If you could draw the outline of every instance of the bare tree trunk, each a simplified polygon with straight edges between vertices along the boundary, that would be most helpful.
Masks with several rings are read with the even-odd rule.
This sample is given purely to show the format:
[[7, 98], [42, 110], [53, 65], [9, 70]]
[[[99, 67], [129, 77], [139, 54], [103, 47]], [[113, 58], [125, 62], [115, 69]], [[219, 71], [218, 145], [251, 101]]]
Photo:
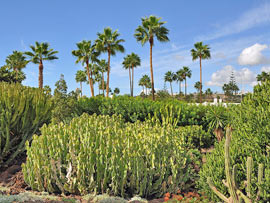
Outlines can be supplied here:
[[103, 94], [103, 98], [105, 96], [104, 91], [104, 73], [102, 71], [102, 86]]
[[90, 70], [91, 84], [92, 89], [91, 90], [93, 98], [94, 96], [94, 88], [93, 79], [92, 70]]
[[202, 103], [202, 70], [201, 61], [202, 57], [200, 55], [200, 103]]
[[132, 95], [132, 86], [131, 79], [131, 75], [130, 66], [129, 69], [129, 74], [130, 88], [130, 95]]
[[107, 79], [106, 93], [106, 97], [110, 96], [109, 95], [109, 83], [110, 69], [110, 55], [111, 53], [109, 48], [108, 50], [108, 64]]
[[134, 83], [134, 67], [132, 64], [132, 82], [131, 93], [131, 97], [133, 97]]
[[151, 79], [152, 94], [152, 99], [154, 102], [155, 98], [154, 83], [154, 81], [153, 69], [152, 62], [152, 53], [153, 41], [153, 37], [150, 37], [150, 41], [149, 39], [150, 45], [150, 65]]
[[172, 83], [170, 81], [171, 94], [172, 97], [173, 95]]
[[94, 93], [92, 85], [92, 80], [90, 76], [89, 66], [89, 62], [87, 60], [86, 62], [87, 74], [90, 88], [92, 97], [94, 96]]
[[42, 89], [43, 89], [43, 64], [42, 60], [40, 60], [39, 67], [39, 88]]

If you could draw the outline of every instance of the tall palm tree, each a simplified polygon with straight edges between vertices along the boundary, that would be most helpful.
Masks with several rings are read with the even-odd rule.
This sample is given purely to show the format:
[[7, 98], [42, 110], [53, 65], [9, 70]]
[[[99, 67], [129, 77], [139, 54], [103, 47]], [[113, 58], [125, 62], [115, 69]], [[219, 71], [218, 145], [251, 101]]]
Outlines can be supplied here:
[[103, 96], [105, 96], [104, 92], [105, 88], [104, 87], [105, 83], [104, 82], [104, 73], [108, 71], [108, 63], [106, 62], [107, 61], [103, 59], [98, 62], [99, 68], [100, 73], [101, 71], [102, 77], [102, 88], [99, 88], [103, 90]]
[[[132, 54], [126, 56], [124, 59], [123, 64], [124, 68], [128, 69], [126, 68], [128, 67], [129, 71], [130, 87], [131, 91], [131, 95], [133, 98], [134, 82], [134, 68], [141, 65], [141, 61], [139, 56], [137, 54], [133, 53], [130, 53]], [[132, 69], [132, 73], [130, 76], [130, 67]]]
[[82, 65], [86, 64], [86, 69], [89, 83], [91, 92], [91, 95], [94, 96], [93, 77], [93, 72], [92, 67], [89, 63], [99, 62], [98, 61], [97, 57], [101, 54], [96, 49], [96, 48], [95, 44], [91, 45], [91, 40], [88, 41], [84, 40], [80, 42], [76, 44], [78, 49], [72, 51], [72, 56], [73, 54], [76, 58], [77, 57], [76, 63], [82, 62]]
[[128, 54], [125, 58], [124, 56], [124, 59], [122, 63], [124, 69], [128, 69], [129, 71], [129, 81], [130, 85], [129, 83], [130, 87], [130, 96], [132, 93], [132, 85], [131, 76], [131, 72], [130, 59]]
[[176, 72], [175, 76], [176, 74], [176, 81], [178, 81], [179, 85], [179, 95], [181, 95], [181, 82], [184, 80], [183, 75], [183, 69], [180, 69]]
[[96, 41], [96, 46], [99, 51], [108, 53], [108, 63], [107, 78], [106, 97], [110, 96], [109, 95], [109, 90], [110, 72], [110, 57], [112, 54], [112, 56], [116, 54], [119, 50], [119, 52], [123, 53], [125, 50], [122, 44], [121, 43], [125, 41], [122, 39], [118, 39], [120, 35], [118, 32], [118, 30], [112, 31], [113, 30], [109, 27], [106, 28], [105, 27], [103, 33], [97, 33], [98, 37], [98, 38]]
[[190, 67], [184, 66], [182, 70], [183, 70], [183, 78], [185, 81], [185, 97], [187, 94], [187, 82], [186, 84], [187, 77], [190, 78], [192, 74], [191, 75], [191, 70], [188, 68]]
[[29, 61], [27, 61], [25, 56], [24, 56], [23, 52], [13, 51], [13, 53], [11, 55], [7, 56], [6, 61], [6, 63], [9, 68], [13, 69], [13, 70], [16, 74], [16, 80], [18, 80], [18, 73], [24, 68], [25, 68]]
[[165, 74], [164, 78], [165, 82], [169, 82], [170, 84], [171, 92], [171, 96], [173, 96], [172, 82], [174, 81], [174, 73], [171, 71], [167, 71]]
[[198, 42], [194, 44], [195, 48], [196, 49], [192, 49], [191, 52], [192, 59], [193, 61], [199, 58], [200, 60], [200, 86], [201, 84], [200, 89], [200, 103], [202, 103], [202, 71], [201, 60], [204, 59], [210, 59], [211, 57], [210, 51], [210, 47], [207, 45], [203, 45], [203, 42]]
[[169, 31], [166, 27], [162, 26], [167, 22], [162, 22], [160, 18], [151, 15], [151, 16], [143, 18], [141, 18], [142, 24], [141, 26], [140, 24], [136, 30], [134, 35], [137, 41], [142, 43], [141, 44], [143, 45], [148, 41], [150, 45], [150, 65], [151, 79], [152, 95], [152, 99], [155, 100], [154, 89], [154, 78], [152, 60], [152, 48], [154, 44], [154, 38], [156, 37], [157, 40], [161, 42], [165, 42], [169, 41], [168, 35]]
[[78, 70], [76, 74], [75, 80], [77, 80], [75, 81], [80, 83], [81, 98], [82, 96], [82, 82], [86, 82], [87, 81], [86, 77], [86, 73], [84, 71], [80, 70]]
[[30, 61], [34, 63], [35, 64], [39, 64], [39, 88], [43, 89], [43, 70], [44, 66], [43, 65], [43, 61], [47, 61], [45, 60], [51, 61], [59, 58], [54, 55], [59, 52], [52, 49], [49, 49], [49, 43], [43, 43], [35, 42], [35, 46], [31, 45], [30, 47], [32, 50], [32, 52], [25, 52], [25, 56], [26, 55], [30, 57]]

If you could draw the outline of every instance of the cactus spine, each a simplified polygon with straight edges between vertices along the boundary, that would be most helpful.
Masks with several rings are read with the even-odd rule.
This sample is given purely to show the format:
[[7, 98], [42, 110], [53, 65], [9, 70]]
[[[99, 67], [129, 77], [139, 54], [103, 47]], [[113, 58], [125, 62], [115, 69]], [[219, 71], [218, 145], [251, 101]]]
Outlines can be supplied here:
[[[239, 190], [237, 185], [236, 183], [237, 169], [236, 165], [233, 166], [233, 170], [231, 172], [230, 156], [229, 152], [231, 139], [231, 128], [227, 127], [226, 131], [225, 152], [225, 167], [226, 181], [224, 180], [222, 181], [224, 184], [228, 189], [230, 195], [229, 199], [219, 191], [218, 190], [214, 185], [211, 178], [209, 176], [207, 179], [208, 184], [215, 194], [224, 201], [228, 203], [241, 203], [243, 199], [245, 203], [250, 203], [254, 201], [252, 198], [251, 193], [251, 177], [252, 173], [253, 161], [252, 157], [248, 157], [247, 162], [247, 181], [245, 181], [246, 189], [246, 196], [243, 192]], [[263, 164], [259, 164], [258, 173], [258, 183], [259, 187], [256, 200], [258, 200], [262, 192], [262, 188], [261, 186], [263, 179], [263, 174], [264, 168]]]

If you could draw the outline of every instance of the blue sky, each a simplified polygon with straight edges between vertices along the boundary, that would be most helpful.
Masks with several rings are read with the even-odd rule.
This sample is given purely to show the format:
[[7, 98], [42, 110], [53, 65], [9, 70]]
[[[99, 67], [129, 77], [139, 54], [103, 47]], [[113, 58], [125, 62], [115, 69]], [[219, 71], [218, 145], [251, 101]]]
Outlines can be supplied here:
[[[169, 37], [171, 42], [165, 43], [160, 43], [156, 41], [153, 50], [153, 61], [155, 84], [156, 89], [164, 89], [164, 73], [169, 70], [176, 71], [184, 66], [189, 66], [192, 71], [192, 78], [188, 80], [188, 92], [195, 92], [194, 83], [199, 80], [199, 61], [192, 61], [190, 52], [195, 42], [202, 41], [210, 46], [212, 58], [202, 62], [203, 74], [203, 89], [210, 88], [214, 91], [221, 91], [221, 86], [227, 82], [232, 71], [236, 76], [236, 80], [240, 88], [246, 91], [252, 90], [252, 86], [256, 83], [256, 75], [262, 71], [270, 71], [270, 1], [262, 0], [228, 0], [224, 1], [208, 0], [203, 1], [193, 0], [186, 1], [182, 0], [172, 0], [168, 1], [156, 0], [139, 0], [135, 1], [119, 0], [112, 1], [62, 0], [30, 0], [24, 1], [18, 0], [0, 1], [0, 25], [1, 29], [0, 46], [0, 66], [4, 64], [6, 56], [11, 54], [13, 50], [25, 51], [29, 50], [29, 46], [36, 41], [43, 42], [49, 42], [52, 48], [59, 51], [58, 60], [44, 63], [44, 85], [50, 85], [53, 89], [56, 81], [60, 78], [60, 74], [64, 74], [70, 91], [80, 86], [75, 81], [75, 74], [77, 70], [83, 69], [81, 64], [75, 64], [75, 59], [70, 52], [76, 48], [76, 43], [82, 40], [96, 40], [96, 32], [101, 32], [103, 28], [108, 26], [118, 30], [125, 41], [124, 45], [127, 51], [123, 54], [119, 53], [111, 58], [112, 68], [110, 84], [111, 88], [120, 87], [121, 94], [129, 92], [129, 85], [128, 72], [122, 68], [121, 64], [125, 55], [135, 52], [141, 57], [142, 65], [135, 70], [135, 94], [139, 93], [141, 89], [137, 84], [140, 77], [144, 74], [149, 74], [149, 45], [141, 46], [133, 36], [135, 30], [141, 22], [141, 17], [152, 15], [160, 16], [163, 20], [168, 22], [164, 25], [170, 30]], [[30, 63], [24, 70], [27, 78], [22, 84], [38, 87], [38, 66]], [[90, 88], [84, 83], [83, 90], [85, 95], [90, 95]], [[174, 83], [174, 92], [178, 91], [178, 85]], [[107, 59], [107, 55], [102, 55], [101, 58]]]

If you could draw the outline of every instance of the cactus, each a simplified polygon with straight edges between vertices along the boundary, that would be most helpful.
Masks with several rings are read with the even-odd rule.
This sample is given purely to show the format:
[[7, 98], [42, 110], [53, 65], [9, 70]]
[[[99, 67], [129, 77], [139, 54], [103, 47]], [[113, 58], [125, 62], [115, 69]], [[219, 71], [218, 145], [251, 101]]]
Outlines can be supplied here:
[[24, 151], [25, 143], [26, 141], [31, 139], [33, 134], [37, 132], [42, 125], [50, 120], [50, 113], [52, 106], [51, 102], [40, 89], [25, 87], [20, 84], [10, 84], [1, 82], [0, 85], [0, 166], [10, 164], [18, 155]]
[[[224, 180], [222, 181], [223, 183], [228, 189], [230, 195], [229, 199], [219, 191], [218, 190], [214, 185], [211, 178], [209, 176], [207, 179], [208, 184], [215, 194], [221, 199], [226, 202], [231, 203], [241, 203], [243, 198], [245, 203], [250, 203], [254, 201], [251, 196], [251, 179], [252, 173], [253, 161], [252, 157], [248, 157], [247, 160], [247, 174], [246, 172], [247, 181], [245, 181], [246, 191], [246, 195], [239, 189], [237, 183], [236, 185], [237, 167], [236, 165], [233, 166], [233, 170], [231, 172], [230, 156], [229, 152], [231, 139], [231, 128], [227, 127], [226, 131], [225, 152], [225, 167], [226, 181]], [[263, 180], [263, 164], [259, 164], [258, 175], [258, 180], [259, 188], [256, 199], [257, 200], [259, 199], [261, 192], [262, 194], [262, 189], [261, 185]]]

